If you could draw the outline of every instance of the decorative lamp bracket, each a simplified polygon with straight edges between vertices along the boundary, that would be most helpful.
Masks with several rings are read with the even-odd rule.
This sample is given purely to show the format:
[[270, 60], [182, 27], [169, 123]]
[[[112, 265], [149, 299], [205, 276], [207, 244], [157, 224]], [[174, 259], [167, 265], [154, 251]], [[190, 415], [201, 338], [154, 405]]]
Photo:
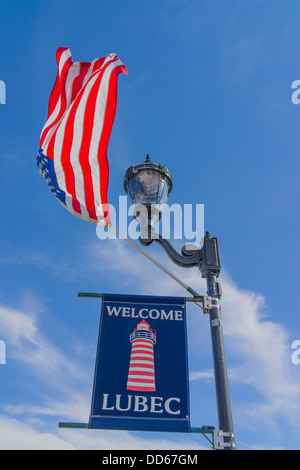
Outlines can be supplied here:
[[166, 240], [159, 234], [154, 233], [153, 240], [162, 246], [169, 257], [174, 263], [181, 267], [187, 268], [197, 266], [200, 268], [202, 257], [202, 249], [195, 248], [194, 250], [187, 250], [184, 246], [182, 249], [182, 254], [178, 253], [167, 240]]

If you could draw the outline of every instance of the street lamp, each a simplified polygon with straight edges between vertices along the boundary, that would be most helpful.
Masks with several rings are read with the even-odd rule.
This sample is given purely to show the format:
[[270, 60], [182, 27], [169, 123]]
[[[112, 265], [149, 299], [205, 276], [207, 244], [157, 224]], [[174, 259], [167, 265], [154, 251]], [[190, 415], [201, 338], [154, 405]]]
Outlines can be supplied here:
[[204, 238], [202, 247], [189, 250], [183, 247], [180, 254], [173, 248], [171, 244], [155, 231], [154, 224], [160, 220], [162, 209], [172, 189], [172, 178], [170, 172], [165, 166], [152, 163], [148, 154], [145, 162], [128, 168], [124, 180], [125, 191], [129, 194], [135, 207], [134, 216], [140, 225], [140, 242], [145, 246], [149, 246], [154, 241], [162, 246], [169, 257], [175, 264], [186, 268], [198, 266], [207, 283], [207, 294], [211, 300], [209, 312], [213, 356], [219, 427], [219, 436], [222, 443], [221, 448], [233, 450], [235, 446], [229, 390], [220, 313], [219, 300], [222, 294], [220, 283], [216, 282], [221, 270], [219, 250], [217, 238], [212, 236], [207, 231]]
[[128, 168], [124, 178], [124, 189], [130, 196], [134, 205], [134, 217], [140, 224], [140, 241], [145, 246], [150, 245], [155, 234], [154, 224], [160, 220], [162, 209], [172, 189], [172, 178], [170, 172], [165, 166], [151, 162], [149, 155], [147, 155], [145, 162]]

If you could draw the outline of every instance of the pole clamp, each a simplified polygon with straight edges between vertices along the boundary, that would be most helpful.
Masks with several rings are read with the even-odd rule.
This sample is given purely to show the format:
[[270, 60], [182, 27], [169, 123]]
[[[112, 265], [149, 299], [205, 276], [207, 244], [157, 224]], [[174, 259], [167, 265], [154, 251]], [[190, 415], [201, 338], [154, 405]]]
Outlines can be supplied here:
[[219, 430], [214, 430], [213, 433], [213, 446], [214, 450], [235, 450], [235, 445], [234, 434], [230, 432], [226, 432]]
[[212, 308], [213, 306], [213, 302], [212, 304], [213, 297], [207, 296], [203, 296], [203, 312], [204, 314], [208, 314]]

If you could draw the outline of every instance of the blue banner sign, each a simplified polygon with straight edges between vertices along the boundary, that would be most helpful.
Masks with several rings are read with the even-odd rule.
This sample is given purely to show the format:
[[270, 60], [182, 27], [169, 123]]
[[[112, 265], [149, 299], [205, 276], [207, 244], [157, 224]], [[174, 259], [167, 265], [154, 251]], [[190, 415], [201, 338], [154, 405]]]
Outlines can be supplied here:
[[103, 294], [99, 334], [89, 428], [98, 429], [112, 429], [190, 432], [186, 321], [186, 298], [146, 296], [117, 295]]

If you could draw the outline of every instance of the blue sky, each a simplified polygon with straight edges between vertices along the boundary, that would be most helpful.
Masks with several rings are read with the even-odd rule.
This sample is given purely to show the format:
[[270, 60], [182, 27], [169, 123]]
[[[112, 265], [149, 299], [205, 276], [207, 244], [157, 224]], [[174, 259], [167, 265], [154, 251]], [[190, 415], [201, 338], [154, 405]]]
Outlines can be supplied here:
[[[2, 216], [0, 240], [0, 339], [6, 343], [6, 364], [0, 364], [0, 449], [186, 449], [209, 448], [207, 440], [197, 435], [69, 430], [56, 428], [59, 421], [88, 421], [101, 302], [94, 299], [78, 299], [78, 291], [185, 296], [185, 291], [122, 240], [98, 240], [94, 226], [68, 213], [53, 197], [35, 165], [40, 133], [46, 119], [48, 100], [56, 75], [55, 51], [60, 46], [70, 46], [74, 61], [89, 61], [115, 51], [127, 67], [128, 75], [119, 76], [117, 113], [108, 149], [110, 167], [109, 202], [116, 205], [120, 195], [124, 195], [123, 178], [127, 168], [144, 160], [146, 154], [169, 168], [175, 184], [168, 203], [205, 204], [205, 229], [218, 237], [223, 268], [220, 279], [223, 288], [222, 315], [236, 442], [238, 449], [299, 449], [300, 365], [292, 363], [292, 342], [300, 339], [298, 296], [299, 236], [299, 142], [300, 106], [292, 103], [292, 81], [300, 79], [299, 46], [300, 6], [295, 2], [171, 0], [151, 1], [31, 1], [1, 1], [0, 78], [6, 85], [6, 104], [0, 105], [0, 153]], [[217, 425], [212, 358], [208, 320], [196, 306], [188, 306], [191, 419], [193, 426]], [[205, 283], [196, 269], [183, 270], [172, 265], [160, 248], [150, 246], [149, 252], [196, 290], [205, 293]]]

